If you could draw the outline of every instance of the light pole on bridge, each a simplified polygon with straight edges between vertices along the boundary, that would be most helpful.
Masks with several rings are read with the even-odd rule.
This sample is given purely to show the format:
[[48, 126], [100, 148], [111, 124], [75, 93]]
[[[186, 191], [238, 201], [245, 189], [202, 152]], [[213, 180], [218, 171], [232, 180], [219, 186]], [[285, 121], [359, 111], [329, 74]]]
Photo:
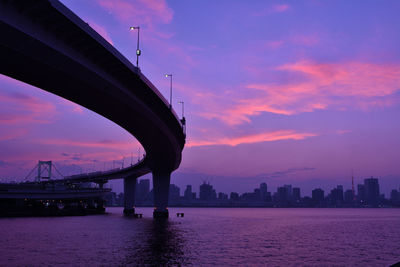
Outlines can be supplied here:
[[168, 77], [166, 78], [170, 77], [170, 109], [172, 109], [172, 76], [174, 75], [170, 74], [165, 74], [165, 77]]
[[178, 101], [179, 104], [182, 104], [182, 118], [184, 118], [184, 101]]
[[137, 30], [138, 35], [137, 38], [137, 48], [136, 52], [137, 58], [137, 68], [139, 68], [138, 61], [139, 57], [141, 54], [141, 50], [139, 48], [139, 43], [140, 27], [138, 26], [131, 26], [130, 28], [131, 32], [133, 30]]

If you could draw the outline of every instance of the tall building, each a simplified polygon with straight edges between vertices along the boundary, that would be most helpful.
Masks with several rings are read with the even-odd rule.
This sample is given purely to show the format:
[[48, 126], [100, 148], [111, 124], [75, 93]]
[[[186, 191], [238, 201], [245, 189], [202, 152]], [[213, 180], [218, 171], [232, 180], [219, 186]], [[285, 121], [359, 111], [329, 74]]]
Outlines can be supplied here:
[[378, 179], [376, 178], [371, 178], [373, 177], [365, 179], [364, 178], [365, 196], [365, 197], [367, 204], [374, 205], [379, 204], [380, 193]]
[[400, 202], [400, 194], [398, 190], [394, 189], [391, 192], [390, 199], [392, 203], [396, 204]]
[[260, 186], [260, 193], [261, 201], [266, 201], [267, 199], [267, 195], [268, 193], [267, 188], [267, 184], [265, 183], [261, 183]]
[[278, 202], [283, 204], [287, 204], [289, 200], [288, 195], [289, 195], [288, 192], [288, 187], [286, 186], [282, 186], [284, 187], [278, 187], [277, 192], [277, 200]]
[[150, 191], [150, 180], [148, 179], [141, 179], [137, 185], [136, 186], [136, 200], [138, 200], [140, 202], [145, 201], [147, 198]]
[[354, 199], [353, 192], [353, 190], [351, 189], [347, 190], [346, 190], [344, 194], [344, 202], [348, 203], [352, 203]]
[[228, 195], [224, 193], [220, 192], [218, 194], [218, 200], [228, 200]]
[[170, 184], [169, 189], [169, 200], [174, 201], [178, 201], [180, 198], [180, 188], [174, 184]]
[[194, 199], [193, 196], [192, 187], [191, 185], [187, 185], [186, 190], [185, 188], [184, 196], [185, 200], [189, 201]]
[[234, 201], [238, 201], [239, 199], [239, 194], [236, 192], [231, 192], [230, 195], [230, 200]]
[[338, 185], [337, 187], [331, 190], [330, 197], [330, 204], [337, 206], [339, 206], [343, 204], [343, 187], [342, 185]]
[[255, 188], [257, 189], [254, 189], [253, 196], [255, 201], [261, 201], [262, 197], [261, 196], [261, 190], [259, 188]]
[[288, 202], [289, 201], [292, 199], [292, 185], [284, 185], [284, 186], [286, 189], [287, 194], [286, 198]]
[[216, 192], [213, 188], [213, 186], [208, 183], [202, 182], [204, 183], [200, 185], [200, 192], [199, 196], [200, 200], [204, 200], [208, 201], [211, 200], [215, 200], [216, 198]]
[[358, 190], [357, 194], [357, 198], [358, 202], [364, 203], [366, 201], [365, 194], [365, 186], [361, 184], [358, 184], [357, 189]]
[[299, 202], [301, 198], [300, 189], [301, 188], [295, 187], [294, 187], [292, 191], [292, 197], [295, 202]]
[[319, 188], [312, 190], [312, 201], [316, 204], [322, 204], [322, 203], [324, 200], [324, 190], [320, 189], [322, 188]]

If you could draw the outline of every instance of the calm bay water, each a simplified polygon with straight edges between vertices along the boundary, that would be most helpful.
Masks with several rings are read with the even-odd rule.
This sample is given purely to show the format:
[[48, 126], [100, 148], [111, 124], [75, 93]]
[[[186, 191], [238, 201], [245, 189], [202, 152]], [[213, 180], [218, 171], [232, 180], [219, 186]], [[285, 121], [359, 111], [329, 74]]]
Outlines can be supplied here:
[[[134, 219], [122, 217], [122, 208], [107, 208], [108, 214], [82, 217], [26, 218], [0, 218], [1, 239], [0, 246], [0, 266], [45, 266], [62, 265], [85, 266], [173, 266], [177, 265], [186, 266], [325, 266], [388, 266], [400, 261], [400, 209], [270, 209], [212, 208], [170, 208], [171, 218], [167, 221], [155, 221], [151, 218], [152, 208], [138, 208], [136, 212], [143, 213], [144, 219]], [[176, 218], [176, 212], [185, 212], [185, 218]]]

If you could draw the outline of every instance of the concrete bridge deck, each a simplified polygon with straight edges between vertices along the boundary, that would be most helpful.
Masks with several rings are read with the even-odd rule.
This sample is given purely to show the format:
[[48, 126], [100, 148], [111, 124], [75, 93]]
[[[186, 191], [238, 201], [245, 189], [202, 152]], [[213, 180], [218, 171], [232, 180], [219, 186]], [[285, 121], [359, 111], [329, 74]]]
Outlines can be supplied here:
[[134, 178], [152, 171], [155, 196], [155, 216], [167, 215], [168, 191], [171, 172], [179, 167], [185, 142], [185, 135], [176, 113], [170, 108], [169, 104], [150, 81], [118, 51], [87, 24], [57, 0], [0, 0], [0, 7], [0, 73], [50, 92], [83, 106], [109, 119], [128, 131], [141, 143], [146, 152], [146, 159], [143, 163], [105, 175], [98, 173], [107, 180], [116, 177], [124, 178], [127, 197], [126, 210], [133, 209], [135, 197], [128, 197], [134, 193]]

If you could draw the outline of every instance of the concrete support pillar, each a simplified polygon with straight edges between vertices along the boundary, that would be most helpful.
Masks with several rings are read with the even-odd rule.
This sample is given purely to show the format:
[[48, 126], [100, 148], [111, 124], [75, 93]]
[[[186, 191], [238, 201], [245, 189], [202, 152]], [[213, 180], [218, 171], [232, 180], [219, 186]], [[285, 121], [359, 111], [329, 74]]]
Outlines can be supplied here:
[[124, 178], [124, 211], [123, 211], [125, 215], [134, 215], [135, 213], [135, 193], [136, 181], [136, 177], [128, 177]]
[[171, 173], [169, 172], [153, 172], [153, 182], [154, 204], [153, 218], [158, 218], [162, 217], [164, 218], [168, 218], [168, 201], [169, 195], [170, 177]]

